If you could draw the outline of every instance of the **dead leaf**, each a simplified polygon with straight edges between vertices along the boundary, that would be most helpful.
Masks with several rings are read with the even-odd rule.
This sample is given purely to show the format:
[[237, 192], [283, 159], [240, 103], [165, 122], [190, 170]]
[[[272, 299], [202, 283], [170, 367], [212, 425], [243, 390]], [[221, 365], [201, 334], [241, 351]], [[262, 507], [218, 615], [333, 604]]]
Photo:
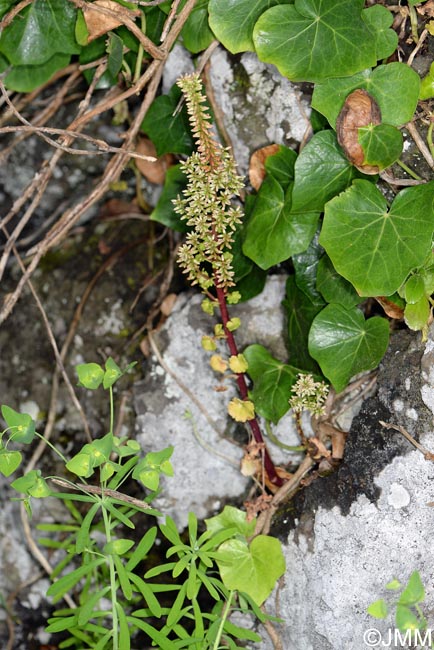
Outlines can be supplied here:
[[365, 174], [377, 174], [380, 169], [376, 166], [364, 165], [364, 152], [362, 147], [358, 141], [358, 128], [372, 124], [377, 125], [381, 123], [381, 111], [375, 99], [366, 91], [362, 89], [357, 89], [348, 95], [344, 104], [338, 116], [336, 124], [337, 139], [345, 154], [349, 161]]
[[388, 298], [384, 296], [378, 296], [374, 298], [381, 306], [385, 312], [387, 316], [394, 319], [401, 320], [404, 318], [404, 310]]
[[166, 296], [162, 302], [160, 308], [161, 311], [164, 316], [167, 317], [170, 315], [173, 309], [175, 303], [177, 299], [177, 294], [173, 293], [171, 293]]
[[251, 155], [249, 166], [249, 175], [250, 183], [255, 190], [258, 191], [266, 175], [265, 162], [268, 157], [278, 152], [279, 148], [279, 144], [273, 144], [260, 148]]
[[142, 136], [138, 141], [136, 148], [136, 152], [144, 155], [156, 158], [155, 162], [153, 162], [137, 158], [135, 161], [137, 167], [142, 175], [150, 182], [159, 185], [163, 184], [164, 182], [167, 169], [175, 163], [174, 157], [170, 154], [166, 154], [157, 159], [155, 147], [151, 140]]
[[139, 346], [142, 353], [145, 358], [148, 358], [150, 355], [150, 347], [149, 342], [147, 336], [140, 341], [140, 342]]
[[[132, 10], [125, 7], [112, 0], [96, 0], [92, 4], [86, 3], [83, 7], [83, 14], [87, 29], [89, 34], [88, 39], [88, 43], [96, 39], [123, 24], [125, 18], [132, 20], [141, 14], [140, 10]], [[105, 9], [118, 15], [119, 17], [104, 13], [94, 7]]]
[[428, 2], [426, 2], [417, 7], [416, 6], [416, 11], [421, 15], [423, 16], [434, 17], [434, 0], [428, 0]]

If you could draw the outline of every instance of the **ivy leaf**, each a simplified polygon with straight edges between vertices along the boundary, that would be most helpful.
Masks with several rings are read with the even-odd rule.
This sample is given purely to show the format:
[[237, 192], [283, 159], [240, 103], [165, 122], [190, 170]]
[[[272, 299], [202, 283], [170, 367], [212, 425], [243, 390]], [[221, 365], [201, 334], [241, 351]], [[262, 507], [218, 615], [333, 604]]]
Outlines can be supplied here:
[[188, 117], [185, 106], [178, 113], [176, 111], [182, 92], [175, 84], [171, 89], [168, 94], [162, 95], [156, 98], [151, 105], [141, 125], [141, 130], [149, 136], [156, 148], [157, 156], [160, 156], [166, 153], [173, 153], [190, 155], [193, 149], [194, 144], [190, 132]]
[[376, 36], [362, 17], [363, 0], [295, 0], [295, 3], [271, 8], [260, 16], [254, 27], [253, 38], [256, 51], [261, 61], [275, 64], [281, 74], [293, 81], [309, 81], [316, 82], [332, 77], [351, 75], [365, 68], [374, 66], [377, 62], [376, 51]]
[[248, 373], [254, 383], [254, 387], [249, 394], [255, 405], [255, 409], [258, 414], [271, 421], [277, 423], [280, 419], [290, 408], [288, 401], [291, 394], [291, 389], [296, 380], [300, 370], [292, 366], [283, 363], [274, 358], [263, 346], [255, 344], [247, 347], [244, 351], [249, 367]]
[[200, 52], [208, 47], [215, 37], [208, 24], [208, 0], [198, 0], [188, 18], [181, 32], [183, 43], [187, 50], [194, 54]]
[[434, 61], [430, 67], [429, 73], [423, 78], [421, 84], [420, 88], [419, 99], [424, 100], [430, 99], [430, 98], [434, 97]]
[[209, 5], [209, 25], [216, 37], [223, 45], [228, 50], [232, 53], [236, 53], [246, 51], [254, 51], [255, 47], [253, 41], [253, 29], [257, 20], [264, 11], [275, 5], [287, 1], [285, 0], [210, 0]]
[[388, 167], [398, 160], [402, 152], [403, 142], [403, 138], [401, 132], [393, 126], [384, 123], [376, 125], [371, 124], [365, 127], [358, 128], [358, 140], [363, 149], [365, 157], [362, 165], [369, 165], [376, 166], [381, 170]]
[[427, 257], [431, 249], [431, 240], [434, 227], [434, 181], [425, 184], [404, 189], [396, 197], [388, 212], [386, 201], [381, 192], [368, 181], [356, 180], [350, 188], [327, 203], [320, 240], [338, 273], [351, 282], [361, 296], [390, 295], [397, 291], [411, 270], [419, 266], [422, 260]]
[[355, 177], [362, 177], [362, 175], [345, 157], [337, 141], [336, 136], [331, 130], [318, 132], [302, 150], [297, 159], [294, 172], [295, 177], [292, 198], [292, 211], [306, 210], [323, 211], [325, 203], [330, 199], [338, 194], [349, 186]]
[[309, 351], [311, 355], [319, 364], [323, 373], [331, 382], [337, 393], [344, 389], [351, 378], [358, 373], [375, 368], [381, 360], [387, 349], [389, 337], [389, 327], [387, 319], [375, 317], [365, 321], [363, 314], [357, 307], [347, 309], [337, 304], [329, 304], [314, 319], [309, 335]]
[[265, 169], [268, 175], [273, 177], [285, 191], [287, 190], [294, 178], [295, 168], [295, 164], [297, 159], [297, 155], [295, 151], [287, 147], [281, 145], [276, 153], [270, 156], [268, 156], [265, 162]]
[[312, 303], [321, 307], [325, 306], [324, 301], [316, 286], [317, 276], [317, 269], [320, 258], [324, 255], [324, 250], [319, 243], [319, 232], [317, 232], [305, 252], [292, 256], [292, 261], [295, 273], [295, 281], [297, 286]]
[[158, 222], [170, 228], [179, 232], [187, 232], [186, 222], [181, 219], [180, 215], [175, 212], [172, 201], [180, 195], [186, 186], [187, 179], [179, 164], [171, 167], [167, 170], [163, 189], [155, 207], [150, 216], [151, 220]]
[[0, 50], [9, 60], [12, 65], [35, 65], [45, 63], [58, 52], [64, 55], [79, 54], [80, 48], [75, 39], [75, 32], [76, 10], [72, 3], [67, 0], [35, 0], [31, 4], [21, 11], [16, 19], [11, 22], [3, 31], [0, 38]]
[[[417, 105], [420, 86], [420, 79], [417, 73], [405, 64], [395, 62], [379, 66], [373, 70], [365, 70], [353, 76], [328, 80], [315, 86], [312, 101], [312, 107], [327, 117], [331, 126], [335, 129], [337, 116], [341, 110], [347, 96], [357, 88], [365, 89], [377, 102], [380, 108], [383, 122], [394, 126], [399, 126], [411, 120]], [[395, 100], [399, 96], [399, 101]]]
[[235, 539], [224, 542], [216, 552], [216, 559], [224, 585], [229, 589], [244, 592], [252, 598], [256, 604], [260, 606], [270, 594], [276, 582], [285, 570], [285, 562], [279, 540], [271, 536], [259, 535], [252, 540], [250, 545], [241, 540]]
[[431, 306], [428, 298], [424, 296], [419, 300], [411, 304], [407, 304], [404, 311], [404, 317], [406, 325], [411, 329], [417, 331], [422, 330], [428, 323], [431, 312]]
[[279, 183], [271, 176], [267, 176], [262, 184], [256, 200], [252, 214], [245, 229], [245, 238], [243, 248], [244, 254], [251, 258], [261, 269], [267, 269], [306, 249], [314, 235], [318, 220], [319, 214], [315, 212], [292, 213], [291, 185], [285, 193]]
[[13, 66], [5, 77], [4, 82], [6, 88], [20, 92], [29, 92], [42, 85], [46, 82], [59, 70], [67, 66], [70, 60], [70, 55], [60, 54], [55, 54], [47, 61], [40, 65], [25, 65]]
[[116, 78], [121, 69], [123, 60], [123, 49], [124, 45], [122, 39], [115, 33], [111, 32], [108, 36], [107, 45], [107, 51], [108, 55], [107, 62], [107, 72], [114, 78]]
[[360, 298], [351, 284], [336, 272], [330, 259], [327, 255], [324, 255], [318, 264], [316, 286], [324, 298], [327, 303], [336, 303], [346, 308], [350, 308], [360, 303]]
[[398, 36], [396, 32], [390, 28], [393, 22], [393, 14], [385, 7], [379, 4], [374, 4], [363, 11], [362, 15], [365, 21], [371, 28], [373, 32], [376, 32], [376, 52], [377, 60], [381, 60], [387, 58], [396, 50], [398, 42]]
[[308, 353], [308, 333], [314, 318], [322, 308], [322, 306], [311, 302], [304, 292], [299, 289], [296, 283], [294, 276], [289, 276], [286, 285], [286, 297], [283, 303], [287, 316], [288, 326], [288, 343], [287, 345], [291, 362], [298, 368], [318, 373], [318, 365]]

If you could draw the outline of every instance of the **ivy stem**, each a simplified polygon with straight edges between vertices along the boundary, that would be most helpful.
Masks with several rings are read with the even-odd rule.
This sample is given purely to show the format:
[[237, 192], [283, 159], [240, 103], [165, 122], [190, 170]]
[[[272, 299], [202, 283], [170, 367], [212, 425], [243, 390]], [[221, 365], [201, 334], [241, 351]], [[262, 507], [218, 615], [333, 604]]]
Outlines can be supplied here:
[[[257, 417], [247, 421], [255, 441], [263, 446], [263, 452], [264, 466], [267, 474], [271, 482], [275, 485], [279, 487], [283, 485], [283, 481], [278, 475], [273, 462], [270, 456], [260, 429]], [[219, 305], [222, 322], [228, 346], [231, 356], [237, 356], [239, 353], [237, 345], [232, 331], [228, 329], [227, 324], [229, 320], [229, 315], [226, 300], [226, 294], [223, 288], [219, 287], [216, 282], [216, 292]], [[243, 401], [248, 399], [248, 391], [245, 374], [237, 372], [236, 379], [240, 395]]]

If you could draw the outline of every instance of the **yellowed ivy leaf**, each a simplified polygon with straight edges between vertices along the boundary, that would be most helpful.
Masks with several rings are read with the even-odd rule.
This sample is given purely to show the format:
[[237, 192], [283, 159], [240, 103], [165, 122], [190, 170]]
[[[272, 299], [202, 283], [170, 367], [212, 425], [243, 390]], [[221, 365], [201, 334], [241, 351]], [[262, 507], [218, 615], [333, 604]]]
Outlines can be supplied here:
[[242, 400], [238, 398], [233, 398], [228, 405], [228, 413], [235, 421], [240, 422], [246, 422], [255, 418], [254, 403], [248, 400]]

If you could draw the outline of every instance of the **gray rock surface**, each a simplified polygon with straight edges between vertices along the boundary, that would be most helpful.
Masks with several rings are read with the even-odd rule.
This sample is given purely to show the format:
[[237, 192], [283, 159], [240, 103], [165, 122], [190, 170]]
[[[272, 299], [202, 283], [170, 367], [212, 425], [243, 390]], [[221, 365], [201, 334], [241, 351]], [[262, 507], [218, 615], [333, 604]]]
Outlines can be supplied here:
[[[389, 597], [385, 585], [395, 577], [405, 584], [412, 572], [418, 569], [426, 589], [428, 628], [434, 628], [432, 613], [433, 586], [432, 581], [432, 532], [434, 527], [433, 492], [434, 465], [397, 432], [383, 429], [378, 423], [379, 419], [403, 426], [430, 450], [434, 451], [432, 376], [434, 331], [432, 329], [424, 356], [419, 334], [398, 332], [379, 372], [377, 394], [365, 402], [350, 431], [345, 460], [339, 471], [328, 479], [318, 479], [302, 496], [297, 516], [289, 533], [283, 534], [287, 570], [278, 597], [278, 612], [285, 622], [279, 629], [285, 650], [359, 650], [370, 647], [384, 647], [388, 642], [390, 629], [395, 628], [392, 614], [382, 622], [367, 615], [367, 607], [375, 600]], [[265, 637], [261, 649], [272, 650], [272, 643]], [[269, 609], [275, 611], [272, 597], [268, 604]]]

